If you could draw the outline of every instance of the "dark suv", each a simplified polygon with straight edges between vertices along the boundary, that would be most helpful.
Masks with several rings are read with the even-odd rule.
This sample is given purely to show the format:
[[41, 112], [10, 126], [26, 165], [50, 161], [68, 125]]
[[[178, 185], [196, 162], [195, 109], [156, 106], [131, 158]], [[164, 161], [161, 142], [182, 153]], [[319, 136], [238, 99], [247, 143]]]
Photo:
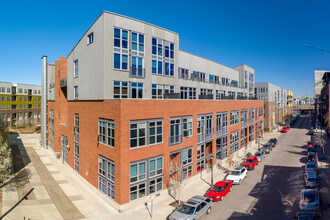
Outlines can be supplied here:
[[269, 139], [268, 143], [272, 144], [273, 146], [274, 147], [275, 147], [277, 143], [277, 139], [276, 138], [273, 138]]

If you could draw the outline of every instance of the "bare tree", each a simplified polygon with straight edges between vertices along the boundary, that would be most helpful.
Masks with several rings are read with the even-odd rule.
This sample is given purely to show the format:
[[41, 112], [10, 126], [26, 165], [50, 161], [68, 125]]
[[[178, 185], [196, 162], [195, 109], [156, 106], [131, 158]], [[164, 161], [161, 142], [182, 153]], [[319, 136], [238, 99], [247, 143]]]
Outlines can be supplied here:
[[292, 199], [289, 195], [283, 196], [283, 195], [280, 190], [279, 192], [281, 196], [281, 200], [284, 207], [284, 214], [287, 215], [291, 213], [292, 211], [293, 206], [295, 201], [295, 197], [292, 197]]
[[228, 170], [231, 171], [231, 168], [235, 163], [236, 162], [233, 158], [233, 154], [229, 154], [231, 155], [227, 158], [226, 162], [228, 165]]
[[1, 127], [0, 130], [0, 183], [2, 183], [4, 181], [8, 178], [9, 178], [12, 172], [12, 162], [11, 149], [12, 148], [8, 147], [7, 138], [7, 133], [4, 127]]

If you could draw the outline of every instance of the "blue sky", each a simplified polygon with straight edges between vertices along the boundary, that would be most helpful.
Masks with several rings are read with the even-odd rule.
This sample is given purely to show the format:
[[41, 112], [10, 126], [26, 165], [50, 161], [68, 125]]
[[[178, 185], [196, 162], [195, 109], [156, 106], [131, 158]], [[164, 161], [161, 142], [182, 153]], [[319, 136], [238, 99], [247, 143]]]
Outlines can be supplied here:
[[256, 72], [256, 82], [262, 82], [267, 81], [279, 86], [293, 91], [295, 97], [308, 96], [314, 96], [314, 69], [330, 69], [330, 53], [324, 52], [303, 47], [305, 43], [330, 50], [330, 19], [328, 15], [330, 5], [329, 1], [306, 0], [294, 1], [283, 0], [271, 1], [254, 0], [198, 1], [171, 0], [165, 1], [113, 1], [109, 0], [103, 1], [98, 0], [88, 1], [35, 1], [1, 1], [0, 14], [0, 81], [5, 81], [37, 84], [41, 84], [41, 55], [47, 55], [50, 63], [62, 56], [67, 56], [78, 41], [88, 28], [104, 10], [132, 17], [179, 33], [181, 49], [218, 62], [231, 67], [244, 63], [254, 68]]

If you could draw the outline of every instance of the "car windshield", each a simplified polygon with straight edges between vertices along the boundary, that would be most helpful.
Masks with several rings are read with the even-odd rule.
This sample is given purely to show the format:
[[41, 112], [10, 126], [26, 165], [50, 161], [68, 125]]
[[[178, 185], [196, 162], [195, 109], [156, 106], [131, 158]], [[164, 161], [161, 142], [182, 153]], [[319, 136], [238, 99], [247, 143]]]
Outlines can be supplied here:
[[315, 164], [311, 163], [312, 164], [307, 164], [307, 168], [315, 168]]
[[317, 178], [315, 177], [311, 177], [307, 179], [309, 180], [308, 181], [312, 182], [316, 182], [317, 180]]
[[254, 155], [258, 156], [261, 156], [261, 153], [257, 153]]
[[264, 145], [265, 148], [270, 147], [270, 145]]
[[253, 163], [253, 160], [252, 159], [248, 159], [247, 158], [246, 163]]
[[240, 171], [236, 170], [232, 170], [234, 171], [231, 171], [231, 175], [240, 175]]
[[223, 187], [219, 186], [212, 186], [210, 190], [213, 191], [218, 192], [222, 192], [223, 191]]
[[303, 197], [304, 201], [310, 203], [315, 202], [315, 193], [306, 191], [306, 192], [303, 193]]
[[194, 214], [195, 208], [196, 207], [192, 207], [185, 204], [182, 204], [182, 205], [178, 207], [177, 211], [184, 214], [190, 215]]
[[311, 147], [308, 147], [307, 150], [309, 152], [313, 152], [315, 150]]

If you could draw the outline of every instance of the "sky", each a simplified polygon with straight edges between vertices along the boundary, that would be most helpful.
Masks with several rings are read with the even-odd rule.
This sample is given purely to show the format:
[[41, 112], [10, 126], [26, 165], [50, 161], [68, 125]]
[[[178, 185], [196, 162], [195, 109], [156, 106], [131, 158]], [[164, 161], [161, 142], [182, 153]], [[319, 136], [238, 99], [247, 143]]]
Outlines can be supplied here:
[[0, 8], [0, 81], [6, 81], [16, 83], [41, 84], [41, 56], [48, 55], [48, 62], [53, 62], [61, 56], [67, 56], [86, 31], [103, 11], [108, 11], [120, 14], [153, 24], [175, 32], [179, 34], [179, 49], [198, 55], [231, 67], [246, 64], [255, 69], [256, 82], [269, 82], [286, 89], [293, 91], [295, 97], [314, 96], [314, 70], [321, 69], [330, 70], [330, 52], [312, 49], [304, 46], [306, 44], [330, 50], [330, 18], [328, 14], [330, 7], [330, 1], [306, 0], [279, 0], [275, 1], [255, 0], [224, 0], [211, 1], [205, 0], [193, 1], [180, 0], [124, 1], [101, 0], [85, 1], [61, 1], [19, 1], [1, 1]]

